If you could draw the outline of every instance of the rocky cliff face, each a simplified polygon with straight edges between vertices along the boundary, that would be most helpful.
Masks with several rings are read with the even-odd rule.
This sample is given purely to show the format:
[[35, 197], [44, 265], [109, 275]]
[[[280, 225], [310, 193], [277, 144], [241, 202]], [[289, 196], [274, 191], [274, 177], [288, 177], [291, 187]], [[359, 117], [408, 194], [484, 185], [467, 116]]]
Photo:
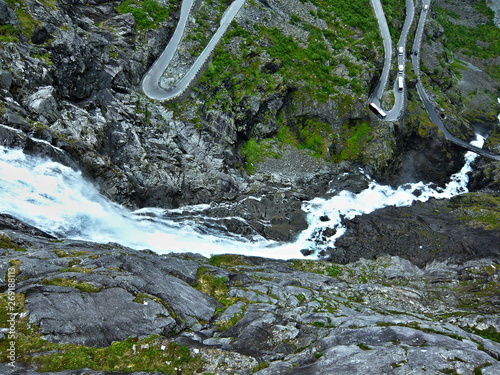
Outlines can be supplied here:
[[[341, 170], [354, 172], [360, 166], [381, 181], [393, 184], [421, 180], [443, 183], [461, 164], [461, 150], [447, 143], [429, 122], [411, 89], [408, 98], [408, 111], [398, 123], [381, 123], [370, 114], [365, 103], [378, 75], [383, 53], [374, 18], [367, 0], [344, 7], [343, 2], [333, 5], [318, 1], [249, 1], [229, 30], [199, 80], [185, 97], [174, 103], [161, 103], [149, 100], [139, 91], [139, 83], [145, 71], [162, 50], [175, 26], [180, 3], [172, 1], [159, 5], [153, 0], [143, 9], [133, 2], [102, 1], [42, 2], [2, 0], [2, 65], [0, 69], [1, 120], [3, 124], [42, 139], [65, 150], [88, 176], [96, 180], [104, 194], [118, 202], [132, 207], [153, 206], [166, 207], [209, 202], [236, 202], [248, 195], [265, 195], [274, 203], [273, 195], [281, 191], [292, 191], [299, 200], [323, 194], [327, 182]], [[490, 100], [499, 83], [487, 78], [487, 68], [494, 60], [449, 53], [443, 28], [433, 19], [428, 25], [423, 65], [427, 68], [425, 77], [452, 130], [465, 138], [471, 138], [474, 127], [479, 124], [484, 133], [489, 133], [497, 121], [489, 116], [495, 109]], [[216, 25], [226, 5], [207, 1], [197, 5], [184, 40], [165, 79], [167, 86], [191, 63]], [[484, 160], [475, 180], [476, 188], [497, 186], [498, 164]], [[275, 218], [293, 229], [277, 237], [289, 239], [302, 224], [294, 222], [298, 212], [276, 203], [275, 211], [288, 212]], [[392, 30], [396, 33], [405, 14], [401, 5], [387, 4]], [[473, 27], [488, 20], [487, 16], [470, 6], [466, 6]], [[37, 153], [11, 133], [9, 146], [19, 146]], [[496, 137], [492, 137], [488, 147], [498, 147]], [[483, 119], [473, 118], [475, 112], [486, 114]], [[476, 82], [486, 82], [480, 90]]]

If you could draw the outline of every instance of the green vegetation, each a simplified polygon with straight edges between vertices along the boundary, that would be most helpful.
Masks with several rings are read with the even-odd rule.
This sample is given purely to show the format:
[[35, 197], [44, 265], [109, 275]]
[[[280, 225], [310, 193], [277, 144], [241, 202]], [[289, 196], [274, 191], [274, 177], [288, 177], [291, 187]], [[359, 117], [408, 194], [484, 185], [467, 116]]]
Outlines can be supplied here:
[[213, 255], [208, 259], [208, 263], [213, 266], [218, 267], [230, 267], [240, 265], [248, 265], [249, 263], [243, 259], [243, 257], [239, 255], [227, 254], [223, 254], [219, 255]]
[[[366, 61], [366, 45], [380, 44], [377, 23], [368, 0], [361, 0], [355, 3], [345, 0], [334, 2], [322, 0], [314, 0], [313, 3], [319, 7], [318, 16], [327, 22], [327, 28], [321, 29], [309, 24], [301, 25], [310, 33], [306, 45], [287, 35], [277, 28], [267, 28], [260, 23], [253, 24], [253, 30], [247, 30], [234, 21], [214, 53], [214, 57], [207, 70], [200, 80], [198, 90], [205, 91], [208, 87], [213, 90], [229, 90], [229, 96], [237, 102], [257, 91], [269, 89], [277, 90], [284, 81], [289, 86], [301, 87], [311, 99], [323, 101], [336, 96], [340, 88], [349, 89], [358, 94], [363, 92], [362, 86], [355, 78], [361, 70], [359, 61]], [[349, 72], [349, 78], [340, 77], [335, 71], [340, 64], [345, 65]], [[275, 67], [263, 65], [259, 58], [266, 54], [265, 62], [271, 60]], [[235, 54], [236, 49], [226, 47], [232, 45], [235, 40], [239, 45], [242, 53]], [[294, 22], [300, 21], [294, 17]]]
[[[14, 26], [6, 25], [0, 26], [0, 34], [7, 39], [2, 41], [17, 41], [17, 33], [21, 32], [26, 38], [30, 38], [36, 28], [41, 26], [42, 22], [35, 19], [31, 14], [27, 5], [24, 0], [6, 0], [7, 5], [15, 12], [19, 22], [19, 26]], [[56, 5], [56, 1], [52, 0], [44, 0], [40, 2], [50, 9], [55, 9]]]
[[334, 265], [327, 268], [326, 269], [327, 275], [331, 277], [335, 277], [339, 276], [342, 272], [342, 268], [340, 266]]
[[52, 279], [46, 279], [42, 281], [42, 284], [47, 285], [61, 286], [68, 287], [76, 288], [84, 292], [89, 292], [94, 293], [99, 292], [100, 289], [89, 283], [85, 282], [77, 281], [78, 280], [59, 278], [60, 277]]
[[207, 0], [202, 2], [199, 8], [192, 15], [195, 20], [194, 25], [191, 24], [187, 29], [187, 33], [184, 37], [185, 40], [197, 42], [189, 50], [192, 56], [198, 56], [211, 38], [213, 34], [206, 31], [210, 29], [210, 25], [219, 25], [222, 15], [229, 5], [224, 1]]
[[489, 326], [489, 327], [483, 330], [476, 329], [470, 330], [474, 333], [486, 339], [494, 341], [500, 343], [500, 332], [497, 331], [493, 326]]
[[[53, 251], [57, 256], [61, 258], [68, 257], [76, 257], [86, 255], [90, 252], [83, 250], [74, 250], [69, 253], [62, 250], [53, 250]], [[76, 264], [80, 263], [80, 260], [77, 260], [77, 263], [74, 264]]]
[[276, 158], [280, 156], [271, 150], [272, 139], [257, 140], [254, 138], [252, 138], [245, 143], [244, 143], [240, 150], [240, 154], [246, 159], [246, 163], [245, 168], [250, 173], [255, 170], [255, 164], [263, 160], [267, 157], [274, 157]]
[[[189, 348], [172, 342], [162, 341], [161, 337], [155, 335], [145, 338], [131, 338], [114, 343], [108, 347], [98, 348], [72, 344], [56, 344], [43, 339], [38, 327], [29, 324], [29, 317], [25, 316], [16, 320], [16, 353], [18, 362], [25, 362], [34, 363], [39, 366], [39, 371], [58, 371], [88, 368], [98, 371], [145, 372], [157, 372], [169, 374], [176, 373], [175, 368], [181, 369], [183, 373], [189, 374], [201, 371], [202, 363], [201, 358], [191, 355]], [[7, 320], [9, 319], [8, 294], [0, 294], [0, 327], [9, 327]], [[24, 304], [25, 300], [24, 294], [15, 293], [15, 313], [25, 312]], [[10, 344], [10, 340], [1, 340], [0, 345], [0, 362], [9, 362], [7, 355], [7, 350]]]
[[[331, 157], [329, 149], [332, 143], [332, 129], [331, 125], [316, 118], [310, 118], [305, 117], [296, 119], [290, 122], [279, 118], [280, 125], [275, 137], [259, 140], [252, 138], [243, 145], [240, 151], [241, 155], [245, 157], [246, 163], [245, 169], [250, 172], [254, 172], [255, 164], [269, 157], [279, 158], [281, 155], [279, 151], [285, 143], [299, 149], [307, 150], [311, 156], [327, 160]], [[365, 133], [359, 134], [353, 138], [347, 140], [349, 149], [362, 147], [361, 137], [366, 135], [371, 128], [362, 129]], [[345, 155], [344, 160], [352, 157], [349, 155]]]
[[244, 314], [244, 312], [243, 311], [238, 313], [233, 316], [228, 320], [224, 321], [219, 321], [214, 324], [222, 331], [225, 331], [237, 324], [242, 318]]
[[253, 374], [254, 373], [258, 371], [262, 370], [269, 367], [269, 366], [268, 362], [264, 361], [262, 362], [261, 362], [256, 366], [252, 369]]
[[496, 27], [493, 21], [494, 13], [486, 4], [486, 0], [477, 0], [474, 6], [476, 10], [488, 19], [487, 22], [476, 27], [470, 27], [456, 23], [460, 20], [458, 15], [443, 8], [435, 7], [438, 22], [444, 27], [445, 41], [445, 46], [452, 51], [459, 51], [469, 56], [473, 56], [481, 58], [494, 58], [500, 56], [500, 29]]
[[2, 232], [0, 232], [0, 249], [12, 249], [16, 251], [27, 251], [27, 249], [26, 248], [22, 248], [18, 246], [11, 240], [9, 236]]
[[[143, 371], [147, 372], [154, 371], [173, 374], [176, 368], [181, 369], [187, 373], [193, 373], [201, 367], [201, 359], [191, 356], [189, 348], [172, 342], [162, 350], [155, 335], [146, 339], [140, 340], [131, 338], [124, 341], [114, 343], [106, 348], [92, 348], [75, 345], [64, 345], [65, 349], [62, 353], [42, 355], [35, 357], [35, 362], [40, 365], [40, 371], [57, 371], [71, 369], [89, 368], [104, 371], [115, 371], [119, 370], [127, 372]], [[145, 350], [140, 348], [145, 346], [150, 346]]]
[[381, 1], [388, 25], [392, 40], [395, 46], [399, 39], [402, 25], [406, 15], [405, 2], [398, 0], [381, 0]]
[[372, 139], [372, 132], [373, 130], [367, 121], [353, 121], [344, 123], [340, 131], [340, 137], [336, 138], [337, 148], [341, 150], [338, 154], [331, 154], [331, 147], [333, 143], [332, 135], [333, 131], [331, 125], [316, 118], [308, 118], [304, 117], [288, 122], [281, 118], [277, 118], [280, 123], [279, 129], [274, 138], [269, 138], [261, 140], [251, 139], [242, 146], [241, 153], [247, 159], [246, 170], [251, 172], [255, 169], [255, 164], [267, 157], [279, 157], [280, 155], [278, 151], [284, 143], [300, 149], [308, 150], [311, 156], [318, 158], [322, 158], [329, 161], [338, 162], [345, 160], [359, 160], [362, 151]]
[[361, 349], [365, 351], [369, 350], [373, 350], [367, 345], [362, 343], [360, 343], [356, 345]]
[[316, 273], [329, 276], [335, 278], [340, 276], [346, 268], [342, 265], [336, 264], [329, 262], [316, 261], [308, 260], [290, 260], [290, 266], [301, 271], [305, 272], [309, 272]]
[[463, 61], [456, 59], [450, 64], [450, 67], [451, 69], [458, 79], [461, 79], [462, 75], [462, 71], [464, 71], [468, 70], [467, 66], [466, 65]]
[[93, 271], [93, 269], [89, 268], [77, 267], [71, 266], [73, 267], [69, 267], [61, 269], [60, 272], [64, 273], [68, 272], [87, 273], [92, 273]]
[[451, 205], [458, 210], [458, 219], [466, 221], [468, 225], [485, 229], [490, 230], [500, 229], [500, 223], [499, 219], [500, 215], [500, 197], [494, 195], [477, 193], [473, 193], [462, 197], [455, 204], [453, 200]]
[[312, 155], [317, 158], [321, 157], [326, 158], [328, 157], [328, 147], [330, 144], [330, 135], [332, 132], [331, 126], [328, 124], [316, 119], [307, 118], [302, 120], [297, 127], [297, 137], [299, 141], [299, 148], [307, 149], [311, 151]]
[[358, 29], [366, 33], [375, 30], [378, 32], [378, 25], [376, 20], [369, 0], [357, 0], [359, 1], [345, 0], [330, 1], [320, 0], [311, 0], [309, 1], [318, 7], [318, 17], [323, 19], [332, 24], [336, 23], [336, 17], [339, 17], [347, 26]]
[[225, 277], [215, 276], [211, 273], [207, 267], [200, 267], [197, 271], [197, 276], [198, 282], [194, 287], [203, 293], [208, 295], [216, 299], [224, 305], [228, 306], [233, 303], [234, 303], [234, 299], [230, 298], [227, 296], [229, 289], [227, 285], [226, 286], [227, 280]]
[[169, 17], [175, 6], [175, 2], [171, 1], [166, 5], [158, 3], [156, 0], [146, 0], [142, 1], [136, 0], [126, 0], [117, 6], [116, 9], [120, 14], [130, 13], [134, 16], [136, 23], [136, 28], [139, 30], [158, 28], [160, 23], [166, 21]]
[[33, 57], [34, 57], [45, 62], [49, 65], [50, 65], [54, 64], [52, 63], [51, 58], [49, 53], [45, 53], [43, 54], [34, 54]]
[[14, 26], [10, 25], [0, 25], [0, 42], [8, 43], [9, 42], [16, 42], [19, 40], [18, 39], [17, 35], [18, 31]]
[[361, 121], [357, 122], [344, 123], [341, 131], [342, 133], [341, 139], [344, 140], [342, 151], [337, 155], [332, 156], [334, 161], [351, 160], [358, 160], [361, 156], [361, 152], [366, 145], [372, 138], [371, 133], [372, 129], [367, 121]]

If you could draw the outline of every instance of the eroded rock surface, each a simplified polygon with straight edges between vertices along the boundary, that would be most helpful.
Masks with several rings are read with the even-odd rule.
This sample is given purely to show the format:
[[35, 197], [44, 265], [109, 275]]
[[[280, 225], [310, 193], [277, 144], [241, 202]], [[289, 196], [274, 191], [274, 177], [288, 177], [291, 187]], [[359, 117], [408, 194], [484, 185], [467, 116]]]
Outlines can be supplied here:
[[[209, 259], [193, 254], [171, 254], [160, 256], [148, 251], [138, 252], [113, 244], [102, 245], [80, 241], [54, 241], [26, 230], [3, 229], [0, 263], [0, 279], [4, 281], [8, 267], [17, 267], [16, 292], [25, 297], [23, 316], [45, 339], [59, 344], [76, 343], [87, 346], [109, 346], [112, 342], [158, 334], [158, 338], [146, 347], [134, 350], [152, 350], [170, 341], [188, 347], [191, 355], [201, 358], [201, 371], [223, 374], [339, 374], [432, 372], [495, 373], [500, 355], [500, 345], [490, 338], [497, 338], [500, 325], [498, 292], [500, 268], [498, 255], [461, 263], [433, 262], [421, 268], [399, 257], [382, 255], [375, 260], [364, 259], [345, 265], [319, 261], [292, 260], [284, 261], [236, 255], [219, 255]], [[32, 353], [33, 365], [21, 361], [16, 372], [4, 363], [0, 367], [4, 374], [37, 374], [37, 357], [49, 353]], [[85, 373], [96, 375], [103, 372], [88, 369]], [[80, 374], [82, 370], [52, 374]]]

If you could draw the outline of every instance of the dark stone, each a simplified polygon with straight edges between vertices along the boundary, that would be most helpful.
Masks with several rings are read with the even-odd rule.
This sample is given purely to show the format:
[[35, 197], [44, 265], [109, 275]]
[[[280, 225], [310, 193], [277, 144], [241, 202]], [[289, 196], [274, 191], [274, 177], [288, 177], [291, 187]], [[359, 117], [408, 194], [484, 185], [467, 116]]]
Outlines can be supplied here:
[[41, 28], [36, 30], [35, 30], [31, 37], [31, 39], [32, 43], [37, 44], [41, 44], [46, 43], [51, 36], [48, 30], [44, 27]]
[[304, 256], [308, 256], [314, 253], [313, 252], [313, 251], [309, 249], [301, 249], [300, 251]]
[[[2, 89], [9, 90], [12, 84], [13, 79], [11, 73], [0, 69], [0, 88]], [[0, 11], [1, 13], [1, 9]]]
[[[328, 251], [328, 259], [337, 262], [346, 263], [355, 261], [361, 258], [373, 259], [379, 255], [385, 254], [396, 255], [409, 260], [415, 264], [422, 266], [434, 260], [452, 259], [457, 262], [491, 256], [495, 257], [500, 255], [500, 229], [486, 229], [469, 225], [469, 221], [461, 219], [459, 213], [455, 214], [446, 213], [452, 209], [461, 206], [463, 200], [466, 208], [468, 195], [456, 196], [452, 201], [440, 200], [434, 200], [424, 203], [418, 202], [410, 207], [387, 207], [376, 211], [368, 215], [362, 215], [351, 220], [343, 220], [348, 231], [336, 241], [336, 248]], [[471, 200], [476, 196], [472, 195]]]
[[0, 230], [12, 230], [17, 231], [31, 235], [36, 236], [42, 237], [50, 239], [56, 239], [55, 237], [42, 231], [37, 228], [30, 225], [22, 222], [10, 215], [6, 214], [0, 214]]
[[261, 70], [263, 73], [272, 74], [276, 73], [282, 66], [282, 62], [276, 59], [272, 61], [264, 64], [261, 69]]

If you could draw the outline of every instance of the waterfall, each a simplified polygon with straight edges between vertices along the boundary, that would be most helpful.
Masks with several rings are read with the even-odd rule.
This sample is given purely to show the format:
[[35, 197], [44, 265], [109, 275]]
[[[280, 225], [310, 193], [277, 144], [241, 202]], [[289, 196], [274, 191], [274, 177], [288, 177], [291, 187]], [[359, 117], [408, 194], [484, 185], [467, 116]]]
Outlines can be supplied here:
[[[77, 239], [102, 243], [113, 242], [137, 249], [150, 249], [159, 253], [176, 252], [195, 252], [206, 256], [223, 253], [237, 253], [283, 259], [302, 258], [300, 250], [306, 248], [317, 250], [328, 246], [333, 247], [336, 239], [346, 231], [341, 222], [342, 218], [351, 219], [358, 215], [369, 213], [386, 206], [408, 206], [417, 201], [425, 201], [431, 198], [449, 198], [455, 195], [467, 192], [468, 176], [472, 163], [477, 155], [467, 151], [463, 168], [452, 176], [450, 182], [443, 188], [435, 188], [430, 184], [419, 183], [405, 184], [395, 189], [372, 181], [366, 189], [357, 194], [347, 191], [341, 191], [330, 199], [316, 198], [303, 204], [303, 209], [307, 214], [309, 227], [301, 233], [293, 243], [281, 244], [261, 238], [253, 241], [237, 236], [211, 230], [198, 231], [190, 220], [166, 220], [165, 209], [147, 208], [131, 211], [103, 197], [95, 186], [83, 178], [80, 172], [48, 159], [24, 154], [21, 150], [0, 147], [0, 213], [9, 214], [23, 221], [59, 238]], [[334, 228], [335, 234], [320, 244], [317, 240], [318, 234], [326, 227]], [[481, 147], [484, 140], [479, 135], [474, 144]], [[329, 221], [321, 221], [323, 216], [328, 216]]]
[[[371, 179], [368, 187], [364, 190], [357, 194], [347, 191], [342, 191], [329, 199], [317, 198], [305, 203], [303, 209], [308, 213], [309, 227], [300, 236], [299, 241], [307, 244], [306, 248], [318, 248], [317, 241], [318, 236], [323, 237], [320, 248], [334, 247], [336, 239], [343, 235], [346, 229], [341, 222], [343, 218], [350, 219], [363, 214], [368, 214], [378, 209], [388, 206], [402, 207], [411, 205], [415, 202], [425, 202], [431, 198], [444, 199], [468, 192], [467, 186], [469, 180], [468, 175], [472, 170], [471, 165], [478, 155], [470, 151], [465, 154], [465, 162], [461, 170], [451, 176], [450, 180], [444, 188], [434, 187], [432, 183], [406, 183], [395, 189], [390, 186], [382, 185]], [[484, 138], [478, 134], [472, 144], [481, 148], [484, 143]], [[335, 229], [330, 237], [325, 242], [323, 229], [327, 227]], [[329, 221], [322, 221], [324, 217], [328, 217]]]

